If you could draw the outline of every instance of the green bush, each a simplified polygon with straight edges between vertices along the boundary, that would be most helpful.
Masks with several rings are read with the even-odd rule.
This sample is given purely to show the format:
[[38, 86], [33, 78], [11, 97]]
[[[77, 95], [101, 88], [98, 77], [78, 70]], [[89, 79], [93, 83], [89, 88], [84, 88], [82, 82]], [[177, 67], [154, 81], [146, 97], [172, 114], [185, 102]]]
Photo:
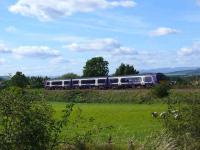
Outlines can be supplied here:
[[[157, 101], [158, 99], [153, 98], [150, 92], [146, 90], [141, 90], [143, 89], [139, 90], [77, 90], [55, 91], [39, 90], [44, 96], [48, 101], [68, 102], [79, 103], [152, 103], [153, 101]], [[35, 90], [31, 90], [30, 92], [33, 91]]]
[[53, 116], [53, 110], [50, 105], [47, 104], [35, 91], [34, 95], [29, 93], [19, 88], [10, 88], [0, 92], [0, 128], [1, 126], [0, 135], [0, 149], [7, 150], [41, 150], [56, 149], [59, 143], [61, 130], [64, 125], [66, 124], [72, 110], [73, 105], [67, 106], [63, 117], [61, 120], [55, 120]]
[[173, 104], [175, 103], [170, 101], [168, 102], [169, 104], [167, 114], [167, 116], [163, 118], [163, 122], [164, 126], [170, 134], [171, 134], [176, 138], [177, 142], [182, 148], [183, 149], [193, 150], [194, 149], [200, 149], [200, 118], [200, 106], [199, 101], [195, 101], [195, 100], [189, 103], [182, 103], [184, 104], [179, 103]]
[[162, 83], [164, 84], [159, 84], [155, 86], [152, 90], [152, 94], [157, 97], [159, 98], [163, 98], [168, 96], [169, 94], [170, 86], [166, 83]]

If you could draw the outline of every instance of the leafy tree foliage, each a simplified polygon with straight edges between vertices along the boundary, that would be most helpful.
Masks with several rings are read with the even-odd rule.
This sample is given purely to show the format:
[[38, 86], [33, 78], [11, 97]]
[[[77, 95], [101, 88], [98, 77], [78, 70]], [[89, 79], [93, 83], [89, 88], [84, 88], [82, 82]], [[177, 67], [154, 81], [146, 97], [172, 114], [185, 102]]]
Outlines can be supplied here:
[[1, 117], [0, 124], [1, 129], [0, 132], [0, 149], [5, 150], [45, 150], [56, 149], [59, 143], [60, 137], [61, 132], [63, 127], [68, 123], [68, 118], [72, 111], [73, 105], [66, 106], [66, 110], [64, 111], [64, 115], [62, 119], [58, 121], [54, 119], [53, 114], [53, 108], [49, 105], [40, 97], [41, 99], [39, 102], [38, 99], [39, 93], [36, 97], [36, 93], [28, 93], [19, 88], [11, 88], [6, 90], [1, 91], [0, 96], [0, 119]]
[[73, 79], [81, 77], [80, 76], [74, 73], [68, 73], [63, 75], [59, 78], [62, 79]]
[[157, 75], [156, 73], [157, 79], [159, 83], [168, 81], [169, 79], [165, 74], [161, 73], [157, 73]]
[[109, 72], [108, 65], [109, 64], [107, 60], [106, 62], [103, 57], [95, 57], [87, 61], [85, 66], [84, 67], [83, 72], [83, 76], [86, 77], [92, 77], [103, 76], [107, 76]]
[[28, 79], [30, 88], [43, 88], [44, 86], [44, 82], [49, 79], [48, 78], [48, 77], [43, 78], [45, 77], [41, 77], [37, 76], [39, 77], [29, 77]]
[[122, 63], [116, 70], [115, 74], [116, 76], [125, 75], [132, 75], [140, 73], [134, 68], [134, 66], [127, 64]]
[[16, 72], [16, 74], [11, 78], [10, 83], [11, 86], [17, 86], [15, 87], [25, 88], [28, 84], [28, 80], [26, 76], [21, 72]]

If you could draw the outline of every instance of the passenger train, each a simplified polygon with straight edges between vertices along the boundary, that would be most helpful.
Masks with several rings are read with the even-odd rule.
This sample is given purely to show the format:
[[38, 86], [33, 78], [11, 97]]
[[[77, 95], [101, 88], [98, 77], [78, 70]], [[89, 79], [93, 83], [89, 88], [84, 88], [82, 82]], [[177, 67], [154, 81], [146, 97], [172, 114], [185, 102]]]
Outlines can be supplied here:
[[99, 89], [118, 88], [129, 88], [146, 87], [150, 87], [158, 83], [157, 77], [156, 74], [147, 74], [145, 75], [138, 75], [122, 76], [104, 77], [96, 77], [86, 78], [72, 79], [54, 80], [49, 80], [45, 82], [45, 89], [51, 90], [62, 89], [86, 89], [95, 88]]

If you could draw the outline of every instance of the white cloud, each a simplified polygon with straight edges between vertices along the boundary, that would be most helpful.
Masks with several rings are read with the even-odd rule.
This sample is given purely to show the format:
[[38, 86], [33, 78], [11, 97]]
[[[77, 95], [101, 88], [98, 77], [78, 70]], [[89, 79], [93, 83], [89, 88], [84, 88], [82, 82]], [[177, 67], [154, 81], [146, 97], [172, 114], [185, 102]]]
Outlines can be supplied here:
[[11, 53], [11, 51], [5, 44], [1, 43], [0, 44], [0, 53]]
[[18, 31], [16, 30], [18, 29], [14, 26], [9, 26], [5, 28], [5, 31], [11, 33]]
[[62, 57], [63, 56], [58, 56], [60, 57], [57, 57], [51, 60], [50, 63], [53, 64], [67, 64], [71, 62], [69, 60]]
[[59, 51], [54, 49], [52, 49], [46, 46], [21, 46], [17, 48], [14, 48], [12, 51], [12, 53], [15, 55], [19, 57], [33, 57], [44, 58], [55, 57], [59, 57]]
[[25, 16], [33, 16], [38, 18], [39, 20], [44, 21], [49, 21], [58, 17], [67, 16], [80, 12], [90, 12], [94, 11], [98, 9], [104, 9], [116, 7], [133, 7], [137, 4], [132, 0], [115, 0], [111, 1], [107, 0], [17, 0], [19, 1], [15, 4], [9, 7], [9, 10], [14, 13], [18, 13]]
[[0, 65], [4, 64], [5, 63], [5, 59], [1, 58], [0, 59]]
[[138, 53], [134, 50], [134, 49], [122, 46], [122, 44], [118, 41], [114, 39], [108, 38], [104, 38], [106, 39], [100, 39], [92, 40], [80, 43], [74, 43], [64, 46], [67, 49], [72, 51], [81, 52], [88, 52], [86, 51], [93, 52], [107, 52], [116, 55], [130, 55]]
[[190, 47], [184, 47], [179, 50], [178, 53], [179, 56], [199, 56], [200, 54], [200, 43], [198, 42], [196, 43], [195, 43]]
[[113, 55], [136, 55], [139, 53], [133, 49], [126, 47], [121, 47], [117, 49], [113, 52]]
[[149, 33], [151, 37], [152, 36], [163, 36], [172, 34], [176, 34], [180, 32], [178, 30], [166, 27], [160, 27], [154, 30]]

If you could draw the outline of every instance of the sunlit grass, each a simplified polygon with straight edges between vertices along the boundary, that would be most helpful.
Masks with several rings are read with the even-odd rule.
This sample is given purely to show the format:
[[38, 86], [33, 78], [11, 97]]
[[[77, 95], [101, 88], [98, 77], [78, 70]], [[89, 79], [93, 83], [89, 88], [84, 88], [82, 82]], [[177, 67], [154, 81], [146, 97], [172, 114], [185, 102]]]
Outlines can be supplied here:
[[[102, 141], [106, 142], [110, 135], [114, 143], [119, 144], [127, 143], [128, 140], [134, 137], [136, 139], [140, 141], [144, 140], [146, 136], [150, 135], [154, 131], [158, 131], [162, 128], [160, 122], [156, 119], [151, 117], [151, 112], [155, 111], [160, 112], [166, 110], [167, 105], [161, 104], [154, 104], [150, 105], [144, 104], [76, 104], [74, 110], [73, 116], [75, 116], [80, 108], [81, 112], [81, 116], [84, 118], [80, 121], [78, 127], [74, 128], [65, 128], [63, 131], [63, 135], [67, 135], [67, 137], [73, 137], [77, 133], [83, 133], [97, 126], [105, 128], [106, 127], [113, 127], [110, 129], [103, 129], [100, 133], [95, 135], [97, 141], [103, 142]], [[55, 117], [59, 119], [62, 115], [62, 111], [65, 107], [66, 103], [58, 102], [51, 102], [52, 105], [55, 111]], [[90, 121], [92, 117], [95, 120], [91, 123]]]

